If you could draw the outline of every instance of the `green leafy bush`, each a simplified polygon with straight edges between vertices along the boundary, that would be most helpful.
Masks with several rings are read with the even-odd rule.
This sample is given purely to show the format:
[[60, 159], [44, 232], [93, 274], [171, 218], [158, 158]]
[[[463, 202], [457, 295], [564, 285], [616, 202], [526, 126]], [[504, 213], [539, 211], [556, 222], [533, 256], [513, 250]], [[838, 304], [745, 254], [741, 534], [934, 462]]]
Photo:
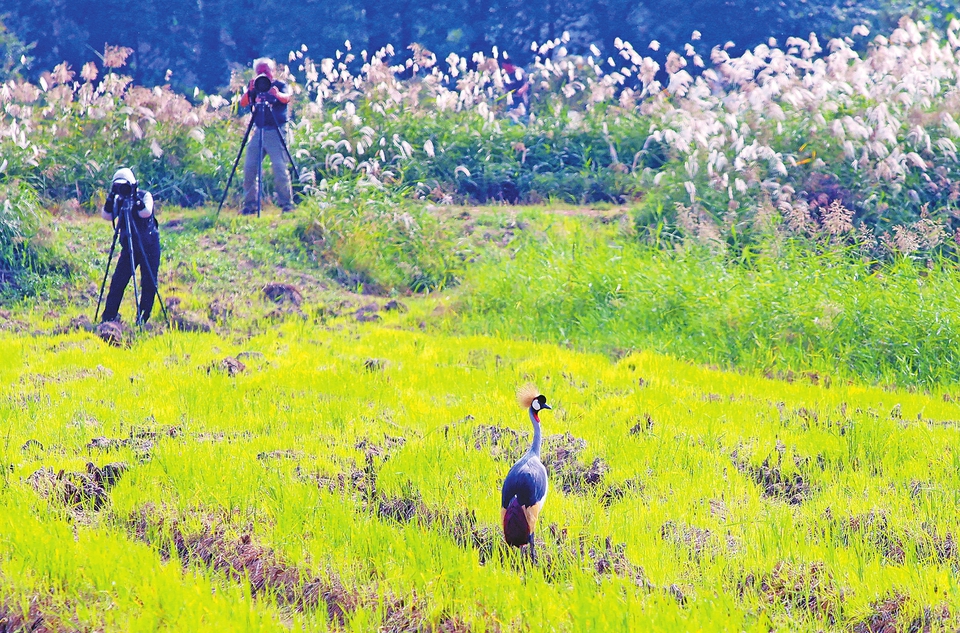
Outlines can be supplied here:
[[69, 273], [69, 270], [50, 245], [44, 239], [43, 225], [50, 220], [50, 215], [40, 204], [36, 194], [29, 185], [19, 181], [14, 181], [0, 185], [0, 300], [14, 298], [31, 292], [44, 275], [57, 272]]

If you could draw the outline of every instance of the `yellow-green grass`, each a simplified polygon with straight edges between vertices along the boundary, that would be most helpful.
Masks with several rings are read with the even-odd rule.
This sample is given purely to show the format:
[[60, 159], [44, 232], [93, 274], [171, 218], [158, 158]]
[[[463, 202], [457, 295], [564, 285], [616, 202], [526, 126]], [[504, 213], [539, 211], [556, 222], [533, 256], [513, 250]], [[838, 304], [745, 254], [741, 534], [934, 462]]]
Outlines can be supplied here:
[[[214, 525], [233, 539], [245, 534], [309, 577], [336, 578], [366, 598], [347, 617], [345, 629], [361, 631], [383, 626], [387, 606], [399, 598], [421, 609], [420, 625], [454, 621], [475, 630], [845, 630], [869, 616], [878, 600], [906, 595], [899, 619], [906, 627], [928, 607], [960, 604], [949, 537], [960, 533], [956, 444], [960, 408], [948, 395], [895, 392], [847, 384], [828, 388], [714, 371], [650, 353], [637, 353], [613, 363], [607, 356], [500, 338], [427, 335], [382, 325], [332, 329], [288, 322], [251, 339], [172, 333], [138, 339], [132, 348], [111, 349], [90, 334], [0, 338], [0, 418], [5, 422], [0, 452], [5, 481], [0, 494], [0, 598], [20, 609], [34, 599], [51, 618], [85, 630], [323, 630], [332, 625], [323, 606], [299, 611], [252, 594], [248, 584], [196, 563], [182, 566], [134, 536], [129, 519], [144, 511], [189, 534]], [[376, 513], [376, 504], [349, 488], [330, 492], [313, 475], [331, 476], [367, 461], [362, 439], [386, 448], [369, 462], [378, 470], [377, 496], [413, 498], [439, 515], [475, 512], [479, 525], [499, 530], [499, 486], [510, 463], [495, 458], [473, 435], [480, 424], [529, 431], [529, 421], [513, 400], [516, 386], [534, 380], [555, 408], [543, 414], [546, 434], [569, 433], [587, 442], [581, 461], [601, 458], [610, 466], [601, 487], [582, 495], [551, 489], [540, 519], [542, 565], [534, 567], [501, 545], [482, 565], [480, 551], [457, 543], [445, 521], [399, 522]], [[125, 461], [129, 467], [102, 510], [73, 510], [39, 495], [26, 479], [40, 467], [83, 472], [86, 462]], [[788, 476], [798, 472], [810, 486], [798, 505], [765, 494], [752, 475], [766, 459]], [[625, 574], [599, 572], [588, 550], [609, 537], [643, 573], [645, 584]], [[179, 426], [180, 434], [109, 452], [86, 447], [94, 437], [129, 438], [133, 429], [161, 430]], [[247, 370], [234, 377], [210, 366], [246, 350]], [[551, 524], [588, 544], [582, 554], [558, 547]], [[629, 479], [625, 497], [604, 505], [601, 492]], [[890, 554], [889, 539], [898, 540], [901, 554]], [[391, 449], [385, 436], [406, 439]]]

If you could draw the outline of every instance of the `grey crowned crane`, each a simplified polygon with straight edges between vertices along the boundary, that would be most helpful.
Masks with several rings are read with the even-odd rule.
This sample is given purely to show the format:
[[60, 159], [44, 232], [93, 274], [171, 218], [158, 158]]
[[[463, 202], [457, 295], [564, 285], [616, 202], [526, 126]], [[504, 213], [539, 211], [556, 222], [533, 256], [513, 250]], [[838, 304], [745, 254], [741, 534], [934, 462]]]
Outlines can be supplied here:
[[501, 499], [502, 511], [502, 522], [505, 540], [509, 545], [519, 547], [529, 544], [531, 556], [535, 563], [534, 535], [537, 520], [548, 490], [547, 472], [540, 460], [541, 442], [541, 428], [539, 414], [545, 409], [551, 409], [545, 398], [533, 384], [527, 384], [518, 391], [517, 395], [519, 404], [527, 409], [533, 426], [533, 441], [531, 447], [511, 468], [503, 482]]

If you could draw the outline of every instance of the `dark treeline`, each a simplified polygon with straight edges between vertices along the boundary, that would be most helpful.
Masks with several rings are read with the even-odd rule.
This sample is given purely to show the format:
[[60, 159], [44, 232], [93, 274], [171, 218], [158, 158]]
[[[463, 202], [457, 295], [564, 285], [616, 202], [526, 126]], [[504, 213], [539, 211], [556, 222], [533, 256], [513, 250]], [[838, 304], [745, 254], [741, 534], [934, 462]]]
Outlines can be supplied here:
[[630, 41], [643, 52], [651, 39], [661, 42], [660, 56], [670, 49], [681, 49], [696, 29], [703, 34], [696, 47], [707, 53], [712, 46], [732, 41], [739, 47], [750, 47], [774, 38], [815, 33], [823, 37], [847, 35], [856, 23], [887, 31], [901, 15], [938, 20], [949, 18], [950, 0], [794, 0], [782, 3], [765, 0], [456, 0], [449, 2], [427, 2], [420, 0], [359, 0], [355, 2], [252, 0], [21, 0], [7, 10], [3, 20], [12, 37], [0, 37], [0, 54], [7, 60], [6, 69], [15, 68], [22, 53], [15, 40], [30, 47], [28, 74], [35, 75], [66, 59], [75, 69], [104, 50], [105, 43], [133, 48], [129, 70], [139, 84], [163, 84], [168, 70], [172, 71], [170, 83], [181, 89], [215, 90], [227, 84], [232, 64], [245, 64], [263, 54], [285, 61], [289, 51], [305, 44], [315, 58], [331, 56], [350, 39], [355, 50], [376, 50], [390, 42], [403, 54], [406, 45], [416, 41], [444, 58], [449, 53], [467, 54], [497, 47], [522, 63], [531, 60], [530, 42], [543, 42], [569, 32], [571, 52], [586, 52], [592, 43], [609, 56], [617, 36]]

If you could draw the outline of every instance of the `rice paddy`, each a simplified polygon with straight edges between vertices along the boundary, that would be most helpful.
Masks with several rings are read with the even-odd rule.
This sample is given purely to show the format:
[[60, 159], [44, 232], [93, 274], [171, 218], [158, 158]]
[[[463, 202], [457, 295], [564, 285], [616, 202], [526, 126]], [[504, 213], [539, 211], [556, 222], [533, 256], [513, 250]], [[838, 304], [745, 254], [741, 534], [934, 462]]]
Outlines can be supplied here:
[[[704, 368], [648, 352], [619, 358], [507, 338], [423, 333], [390, 313], [377, 323], [286, 321], [255, 334], [162, 332], [117, 349], [86, 332], [32, 336], [0, 335], [4, 483], [0, 497], [0, 621], [10, 630], [155, 631], [415, 630], [456, 631], [555, 630], [886, 630], [955, 629], [958, 603], [957, 434], [960, 407], [950, 392], [908, 393], [848, 384], [825, 385], [813, 375], [789, 382]], [[529, 443], [529, 422], [514, 401], [515, 388], [534, 381], [555, 407], [544, 415], [544, 457], [552, 482], [537, 534], [541, 559], [537, 565], [501, 542], [498, 506], [501, 477]]]

